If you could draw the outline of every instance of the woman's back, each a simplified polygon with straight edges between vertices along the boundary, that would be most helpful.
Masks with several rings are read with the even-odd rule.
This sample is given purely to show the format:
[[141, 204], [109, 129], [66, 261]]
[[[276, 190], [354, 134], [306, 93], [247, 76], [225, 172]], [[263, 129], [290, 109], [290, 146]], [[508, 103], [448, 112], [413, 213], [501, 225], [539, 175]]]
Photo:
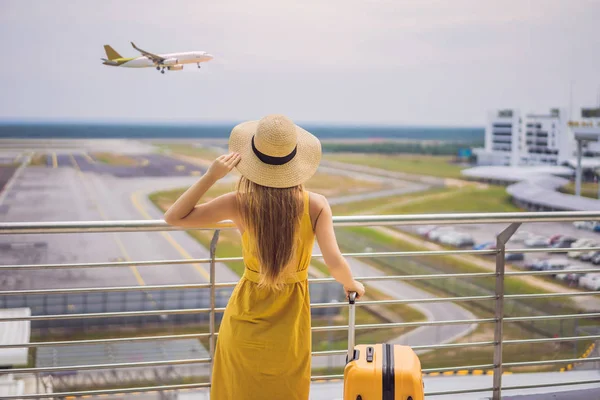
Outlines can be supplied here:
[[[307, 278], [310, 261], [315, 238], [310, 212], [310, 195], [308, 191], [303, 191], [303, 209], [296, 235], [294, 239], [295, 247], [291, 261], [282, 271], [282, 280], [287, 283], [295, 282]], [[260, 282], [260, 275], [261, 269], [259, 257], [257, 255], [257, 239], [253, 233], [249, 229], [245, 229], [242, 235], [242, 248], [245, 267], [244, 277], [257, 283]]]
[[295, 241], [295, 251], [290, 262], [283, 271], [282, 284], [280, 288], [261, 286], [261, 266], [256, 253], [257, 240], [249, 229], [245, 229], [242, 235], [242, 242], [245, 271], [232, 295], [220, 326], [214, 365], [211, 399], [250, 399], [259, 392], [264, 399], [307, 399], [310, 381], [311, 333], [311, 323], [308, 272], [314, 239], [309, 207], [309, 193], [305, 191], [303, 195], [303, 209]]

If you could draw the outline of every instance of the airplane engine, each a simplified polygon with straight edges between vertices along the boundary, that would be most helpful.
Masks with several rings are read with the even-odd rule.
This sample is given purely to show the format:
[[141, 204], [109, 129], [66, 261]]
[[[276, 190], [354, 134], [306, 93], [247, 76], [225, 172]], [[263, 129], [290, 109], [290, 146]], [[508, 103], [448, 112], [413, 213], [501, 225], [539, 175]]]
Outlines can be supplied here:
[[183, 69], [184, 66], [181, 64], [175, 64], [177, 65], [170, 66], [169, 65], [168, 70], [176, 71], [180, 70], [184, 70]]
[[167, 66], [173, 66], [177, 64], [178, 62], [179, 61], [175, 58], [170, 58], [165, 60], [164, 60], [163, 64]]

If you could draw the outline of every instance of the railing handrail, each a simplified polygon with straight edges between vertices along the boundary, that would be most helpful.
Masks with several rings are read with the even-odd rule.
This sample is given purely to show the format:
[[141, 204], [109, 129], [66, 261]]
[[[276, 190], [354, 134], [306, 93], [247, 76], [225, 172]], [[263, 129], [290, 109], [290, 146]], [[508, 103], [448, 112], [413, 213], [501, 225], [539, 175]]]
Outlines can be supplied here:
[[[335, 226], [374, 226], [397, 225], [452, 224], [536, 222], [565, 222], [585, 220], [600, 220], [600, 212], [580, 211], [564, 211], [560, 212], [518, 212], [496, 213], [454, 213], [432, 214], [388, 215], [333, 216], [333, 222]], [[117, 221], [74, 221], [40, 222], [0, 222], [0, 234], [68, 233], [95, 232], [166, 231], [172, 231], [196, 229], [212, 230], [217, 229], [233, 229], [236, 225], [231, 221], [225, 221], [209, 226], [201, 228], [186, 228], [169, 225], [163, 220], [121, 220]]]

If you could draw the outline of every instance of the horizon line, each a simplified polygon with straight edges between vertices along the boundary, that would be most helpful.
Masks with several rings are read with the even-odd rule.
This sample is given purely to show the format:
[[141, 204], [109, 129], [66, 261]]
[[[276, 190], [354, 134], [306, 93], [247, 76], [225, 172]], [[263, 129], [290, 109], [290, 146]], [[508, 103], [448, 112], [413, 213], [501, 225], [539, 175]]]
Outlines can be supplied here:
[[[61, 124], [74, 125], [127, 125], [148, 126], [152, 125], [163, 126], [175, 125], [184, 126], [224, 126], [222, 125], [234, 126], [247, 120], [231, 121], [192, 121], [194, 120], [187, 121], [177, 120], [173, 121], [163, 120], [149, 121], [119, 120], [104, 120], [62, 119], [13, 119], [0, 117], [0, 125], [8, 125], [12, 124], [21, 125], [57, 125]], [[312, 126], [323, 127], [327, 126], [346, 127], [370, 127], [393, 128], [401, 127], [424, 128], [485, 129], [484, 125], [433, 125], [409, 123], [399, 123], [356, 122], [348, 121], [344, 122], [338, 121], [299, 121], [295, 124], [302, 126]]]

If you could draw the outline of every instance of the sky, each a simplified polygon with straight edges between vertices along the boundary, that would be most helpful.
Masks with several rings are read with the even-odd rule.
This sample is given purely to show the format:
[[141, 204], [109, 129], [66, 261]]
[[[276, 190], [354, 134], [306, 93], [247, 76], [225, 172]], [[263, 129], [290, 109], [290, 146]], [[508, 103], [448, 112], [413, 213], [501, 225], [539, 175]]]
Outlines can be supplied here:
[[[600, 93], [600, 0], [412, 0], [296, 0], [167, 0], [156, 1], [0, 0], [0, 48], [4, 58], [0, 72], [0, 120], [89, 120], [105, 122], [224, 122], [257, 119], [269, 113], [284, 113], [297, 122], [461, 126], [484, 126], [487, 111], [498, 108], [519, 108], [524, 112], [543, 112], [553, 107], [597, 106]], [[103, 45], [108, 43], [124, 57], [138, 56], [129, 41], [153, 53], [200, 50], [213, 54], [216, 58], [199, 69], [194, 65], [162, 75], [153, 68], [129, 69], [102, 65]]]

